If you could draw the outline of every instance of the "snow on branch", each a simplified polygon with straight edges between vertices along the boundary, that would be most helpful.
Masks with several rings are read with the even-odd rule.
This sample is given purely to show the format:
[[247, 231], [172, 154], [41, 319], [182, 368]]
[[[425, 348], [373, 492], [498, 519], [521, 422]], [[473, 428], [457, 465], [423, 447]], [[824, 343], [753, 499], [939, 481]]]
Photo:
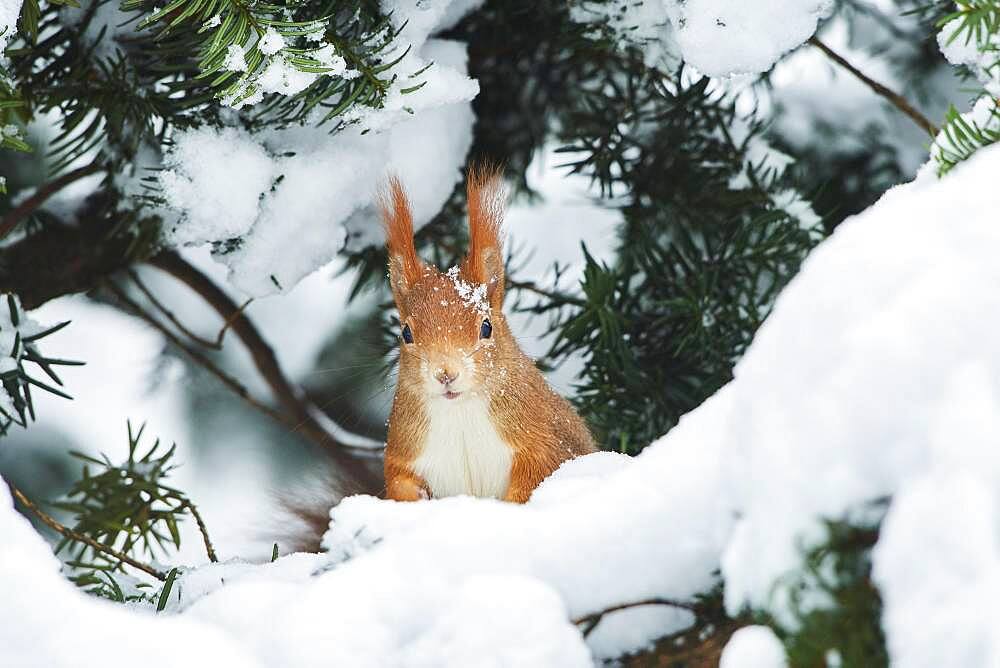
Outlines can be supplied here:
[[781, 56], [805, 42], [816, 31], [819, 21], [829, 15], [833, 8], [832, 0], [679, 0], [619, 0], [593, 1], [585, 0], [576, 4], [573, 14], [575, 20], [609, 28], [623, 40], [637, 42], [647, 51], [647, 61], [680, 57], [706, 75], [721, 77], [737, 74], [760, 73], [769, 70]]

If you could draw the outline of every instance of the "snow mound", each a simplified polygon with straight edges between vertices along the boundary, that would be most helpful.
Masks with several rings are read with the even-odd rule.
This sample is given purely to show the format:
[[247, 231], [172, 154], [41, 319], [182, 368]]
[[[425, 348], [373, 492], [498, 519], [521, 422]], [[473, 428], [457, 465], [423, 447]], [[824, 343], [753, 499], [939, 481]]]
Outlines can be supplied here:
[[[1000, 145], [981, 150], [940, 181], [926, 178], [894, 189], [819, 246], [783, 294], [727, 386], [683, 419], [677, 427], [632, 460], [601, 452], [572, 462], [556, 472], [524, 507], [493, 500], [459, 497], [406, 504], [357, 495], [334, 508], [323, 555], [291, 555], [265, 565], [230, 563], [188, 570], [178, 581], [167, 612], [154, 631], [149, 617], [88, 598], [63, 581], [44, 543], [13, 510], [0, 485], [0, 589], [14, 605], [0, 606], [0, 645], [13, 664], [80, 665], [82, 657], [101, 657], [102, 665], [132, 663], [128, 651], [104, 652], [105, 642], [141, 643], [169, 628], [171, 643], [160, 647], [153, 665], [184, 665], [195, 651], [219, 657], [229, 665], [469, 665], [475, 663], [576, 666], [637, 648], [690, 623], [689, 616], [645, 606], [613, 615], [584, 640], [572, 620], [614, 605], [656, 597], [684, 600], [713, 587], [720, 565], [730, 612], [753, 606], [793, 625], [785, 582], [803, 569], [803, 550], [826, 540], [823, 520], [850, 517], [873, 499], [891, 499], [874, 555], [874, 578], [884, 601], [884, 626], [894, 666], [997, 665], [1000, 643], [989, 611], [1000, 590], [1000, 337], [999, 192]], [[775, 637], [758, 628], [734, 635], [724, 665], [782, 665]]]
[[725, 648], [720, 659], [720, 668], [786, 668], [787, 664], [783, 647], [780, 641], [769, 627], [754, 625], [742, 628], [736, 631], [730, 639]]

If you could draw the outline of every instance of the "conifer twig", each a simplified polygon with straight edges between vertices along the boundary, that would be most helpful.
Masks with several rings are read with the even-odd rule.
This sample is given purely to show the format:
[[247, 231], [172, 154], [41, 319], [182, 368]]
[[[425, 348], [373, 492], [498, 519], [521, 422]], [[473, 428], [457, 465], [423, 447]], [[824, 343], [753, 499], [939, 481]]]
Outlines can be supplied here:
[[194, 362], [208, 371], [251, 406], [258, 411], [287, 426], [290, 424], [289, 417], [254, 398], [247, 388], [216, 365], [201, 352], [185, 343], [175, 333], [165, 326], [128, 296], [123, 289], [108, 278], [104, 283], [122, 304], [143, 320], [162, 333], [167, 340], [182, 351]]
[[932, 137], [936, 136], [939, 129], [902, 96], [864, 74], [814, 35], [809, 39], [809, 43], [821, 50], [826, 56], [848, 71], [879, 95], [883, 97], [905, 114]]
[[218, 563], [218, 560], [208, 533], [207, 527], [202, 518], [194, 503], [185, 498], [182, 505], [191, 513], [194, 518], [198, 528], [202, 536], [207, 555], [210, 561], [214, 563]]
[[185, 326], [174, 313], [161, 302], [145, 284], [133, 269], [127, 269], [128, 273], [131, 279], [150, 302], [184, 334], [193, 341], [205, 347], [215, 350], [221, 350], [225, 335], [235, 319], [253, 301], [249, 298], [244, 304], [232, 312], [229, 318], [225, 320], [216, 337], [215, 341], [211, 341], [195, 333]]
[[139, 561], [127, 555], [99, 542], [88, 536], [77, 532], [65, 526], [40, 508], [20, 491], [16, 486], [9, 484], [12, 494], [23, 506], [29, 510], [45, 524], [67, 539], [85, 544], [97, 551], [115, 558], [120, 561], [146, 573], [162, 581], [166, 580], [166, 574], [145, 563]]
[[606, 615], [619, 611], [643, 606], [656, 605], [669, 606], [686, 610], [695, 614], [699, 611], [697, 604], [657, 597], [610, 606], [599, 611], [572, 620], [573, 625], [583, 626], [582, 635], [586, 638]]
[[38, 208], [51, 196], [71, 183], [101, 170], [104, 166], [97, 162], [68, 172], [37, 188], [34, 194], [26, 199], [19, 205], [7, 213], [0, 222], [0, 239], [5, 238], [23, 218], [29, 215]]

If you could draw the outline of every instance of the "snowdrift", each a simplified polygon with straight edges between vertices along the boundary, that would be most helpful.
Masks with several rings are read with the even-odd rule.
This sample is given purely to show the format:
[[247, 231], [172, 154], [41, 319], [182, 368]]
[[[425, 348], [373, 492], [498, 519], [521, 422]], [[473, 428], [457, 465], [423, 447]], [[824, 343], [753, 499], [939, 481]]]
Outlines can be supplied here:
[[[873, 499], [891, 498], [874, 555], [875, 578], [885, 603], [884, 625], [893, 662], [899, 666], [997, 665], [1000, 643], [987, 608], [1000, 592], [1000, 266], [996, 258], [1000, 243], [1000, 146], [984, 149], [940, 182], [930, 175], [889, 191], [875, 206], [846, 222], [811, 255], [736, 369], [735, 380], [635, 459], [602, 452], [564, 465], [523, 508], [489, 500], [454, 498], [407, 504], [353, 496], [334, 509], [323, 555], [289, 555], [265, 565], [230, 563], [192, 568], [177, 581], [167, 611], [157, 615], [144, 606], [131, 609], [87, 597], [63, 579], [49, 547], [12, 508], [5, 486], [0, 486], [0, 657], [5, 665], [131, 665], [140, 651], [146, 665], [351, 666], [588, 665], [596, 658], [631, 650], [691, 622], [686, 612], [659, 606], [610, 615], [585, 641], [571, 619], [612, 605], [656, 596], [683, 600], [712, 587], [721, 568], [728, 608], [734, 613], [748, 605], [786, 616], [785, 577], [801, 568], [802, 549], [825, 540], [823, 518], [845, 518]], [[780, 664], [769, 638], [744, 632], [725, 655], [726, 666], [748, 665], [763, 655]]]

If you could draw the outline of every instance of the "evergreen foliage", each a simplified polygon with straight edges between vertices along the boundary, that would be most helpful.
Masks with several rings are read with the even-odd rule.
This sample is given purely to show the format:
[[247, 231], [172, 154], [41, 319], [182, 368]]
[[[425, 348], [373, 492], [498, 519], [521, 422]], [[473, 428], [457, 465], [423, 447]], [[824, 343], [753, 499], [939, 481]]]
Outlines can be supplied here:
[[768, 312], [775, 297], [820, 233], [808, 208], [772, 166], [748, 159], [750, 143], [761, 140], [753, 119], [738, 118], [731, 99], [713, 91], [708, 79], [691, 80], [682, 68], [668, 73], [645, 64], [638, 45], [613, 39], [604, 31], [593, 31], [571, 20], [569, 7], [562, 3], [489, 3], [453, 33], [470, 44], [470, 71], [483, 82], [483, 93], [473, 102], [479, 119], [474, 150], [506, 164], [515, 183], [525, 190], [523, 175], [531, 155], [547, 143], [563, 147], [567, 170], [586, 174], [599, 184], [608, 205], [621, 209], [624, 219], [615, 266], [602, 266], [588, 257], [581, 295], [557, 292], [528, 300], [527, 310], [551, 314], [558, 339], [543, 364], [553, 364], [571, 354], [584, 354], [586, 363], [576, 400], [605, 447], [635, 453], [671, 427], [679, 417], [710, 395], [731, 377], [731, 368]]
[[948, 109], [941, 131], [942, 138], [937, 143], [939, 149], [933, 154], [938, 166], [938, 174], [942, 176], [969, 157], [980, 148], [1000, 141], [1000, 0], [968, 0], [955, 3], [938, 3], [937, 10], [952, 9], [936, 20], [936, 26], [944, 32], [943, 45], [959, 44], [974, 48], [980, 55], [977, 64], [963, 67], [965, 80], [992, 81], [994, 87], [987, 86], [977, 97], [986, 102], [987, 112], [984, 118], [971, 118], [969, 114], [961, 114], [953, 105]]
[[[57, 554], [66, 549], [69, 554], [65, 564], [73, 570], [72, 581], [93, 594], [121, 602], [143, 600], [151, 600], [147, 584], [138, 581], [136, 593], [124, 594], [119, 582], [127, 572], [123, 555], [137, 559], [146, 558], [158, 560], [181, 546], [180, 524], [186, 515], [192, 515], [202, 530], [209, 556], [214, 562], [215, 556], [196, 507], [183, 492], [164, 483], [176, 466], [172, 460], [177, 446], [162, 449], [158, 438], [146, 449], [140, 447], [145, 425], [136, 430], [128, 423], [128, 457], [122, 464], [115, 464], [104, 455], [98, 458], [78, 452], [69, 453], [83, 463], [81, 476], [66, 494], [65, 500], [54, 502], [52, 506], [71, 514], [74, 520], [69, 535], [64, 535], [55, 548]], [[168, 595], [171, 579], [164, 584], [164, 596]], [[87, 542], [80, 540], [79, 535], [92, 539]]]
[[[797, 611], [796, 627], [792, 630], [780, 629], [791, 666], [837, 665], [878, 667], [890, 665], [881, 624], [882, 605], [878, 592], [871, 580], [871, 550], [877, 539], [878, 523], [862, 524], [845, 521], [831, 521], [827, 523], [828, 539], [823, 546], [807, 551], [807, 570], [800, 583], [801, 589], [792, 589], [793, 608]], [[876, 505], [880, 519], [887, 505], [883, 502]], [[818, 596], [825, 597], [829, 605], [816, 605]]]
[[[30, 420], [36, 419], [31, 387], [68, 399], [72, 397], [57, 387], [62, 386], [63, 382], [54, 367], [80, 365], [84, 362], [56, 358], [47, 356], [39, 350], [38, 342], [64, 328], [70, 322], [63, 322], [46, 329], [41, 329], [31, 325], [24, 327], [21, 310], [17, 300], [13, 295], [7, 294], [6, 298], [10, 326], [13, 330], [11, 349], [6, 352], [7, 358], [0, 361], [0, 382], [7, 399], [0, 407], [0, 436], [5, 435], [13, 423], [25, 428]], [[37, 373], [28, 373], [32, 367], [46, 375], [53, 385], [39, 379]], [[0, 326], [0, 337], [5, 334]]]

